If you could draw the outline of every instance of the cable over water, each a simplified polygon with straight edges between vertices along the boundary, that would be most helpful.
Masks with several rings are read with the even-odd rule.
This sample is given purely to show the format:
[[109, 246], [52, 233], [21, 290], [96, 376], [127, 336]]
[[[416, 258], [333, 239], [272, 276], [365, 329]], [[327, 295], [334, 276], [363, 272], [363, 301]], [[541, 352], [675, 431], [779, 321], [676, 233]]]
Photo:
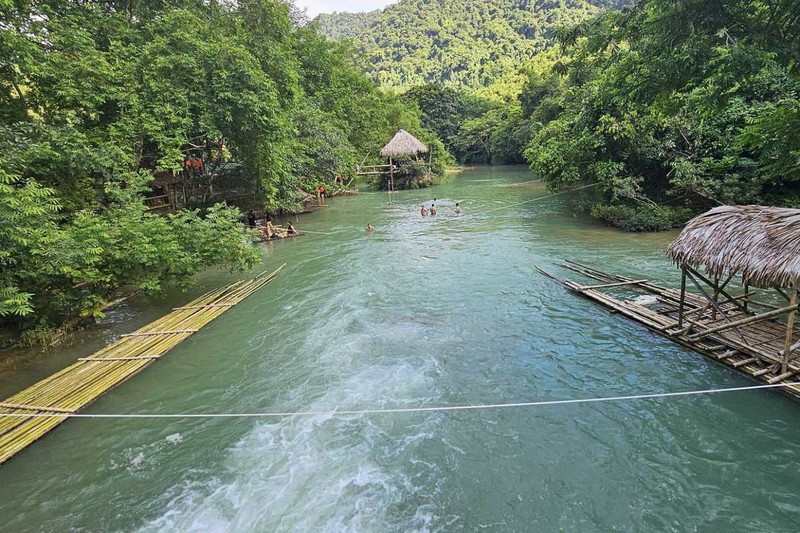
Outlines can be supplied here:
[[563, 191], [521, 202], [509, 204], [504, 205], [500, 207], [483, 211], [483, 214], [491, 213], [512, 207], [520, 206], [565, 194], [572, 192], [581, 190], [599, 185], [599, 183], [595, 183]]
[[157, 419], [224, 418], [306, 417], [311, 416], [350, 416], [384, 414], [481, 410], [565, 405], [628, 401], [706, 395], [761, 390], [800, 385], [800, 382], [772, 384], [739, 387], [686, 391], [651, 393], [621, 396], [574, 399], [551, 400], [494, 404], [460, 405], [378, 409], [318, 411], [248, 413], [169, 413], [165, 414], [151, 413], [112, 414], [108, 413], [92, 414], [45, 413], [29, 414], [0, 414], [0, 417], [36, 417], [41, 418], [64, 417], [72, 418]]

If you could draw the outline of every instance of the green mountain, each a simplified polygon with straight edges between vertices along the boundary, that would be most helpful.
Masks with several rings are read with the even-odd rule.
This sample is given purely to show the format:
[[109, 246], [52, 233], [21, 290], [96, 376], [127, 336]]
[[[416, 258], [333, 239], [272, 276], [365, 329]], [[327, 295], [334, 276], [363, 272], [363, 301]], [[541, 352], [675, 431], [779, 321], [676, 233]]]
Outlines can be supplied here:
[[333, 40], [338, 40], [346, 38], [356, 39], [380, 18], [381, 10], [375, 10], [368, 12], [355, 13], [343, 12], [335, 12], [331, 14], [320, 14], [315, 19], [321, 34]]
[[504, 73], [517, 69], [550, 44], [552, 33], [558, 28], [571, 26], [586, 20], [606, 8], [619, 8], [636, 0], [403, 0], [380, 11], [363, 14], [337, 13], [318, 17], [320, 32], [333, 39], [352, 38], [372, 66], [371, 75], [383, 86], [407, 87], [429, 83], [475, 88], [487, 86]]

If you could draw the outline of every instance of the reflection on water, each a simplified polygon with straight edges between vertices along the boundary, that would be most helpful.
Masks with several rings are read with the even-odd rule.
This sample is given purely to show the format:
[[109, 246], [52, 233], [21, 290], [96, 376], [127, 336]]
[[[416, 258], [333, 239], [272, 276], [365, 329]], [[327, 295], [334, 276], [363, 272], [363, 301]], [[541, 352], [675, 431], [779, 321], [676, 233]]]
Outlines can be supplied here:
[[[267, 419], [73, 420], [0, 469], [0, 512], [12, 530], [389, 531], [504, 530], [794, 530], [797, 513], [797, 405], [773, 392], [497, 411]], [[185, 342], [150, 369], [92, 406], [89, 413], [318, 411], [559, 399], [743, 385], [743, 378], [564, 291], [560, 286], [534, 272], [534, 264], [548, 268], [565, 258], [674, 284], [677, 276], [663, 253], [674, 232], [627, 235], [572, 214], [569, 195], [527, 202], [549, 194], [524, 168], [476, 169], [435, 189], [332, 199], [329, 208], [300, 219], [298, 227], [330, 234], [274, 243], [264, 248], [265, 265], [290, 264], [280, 278]], [[154, 307], [139, 301], [111, 316], [113, 323], [80, 336], [77, 344], [22, 369], [0, 370], [0, 388], [9, 391], [49, 370], [35, 367], [63, 365], [193, 296], [175, 293]], [[231, 278], [225, 273], [208, 273], [195, 289], [198, 293]], [[422, 219], [418, 208], [436, 198], [439, 215]], [[374, 235], [363, 232], [367, 222], [378, 228]]]

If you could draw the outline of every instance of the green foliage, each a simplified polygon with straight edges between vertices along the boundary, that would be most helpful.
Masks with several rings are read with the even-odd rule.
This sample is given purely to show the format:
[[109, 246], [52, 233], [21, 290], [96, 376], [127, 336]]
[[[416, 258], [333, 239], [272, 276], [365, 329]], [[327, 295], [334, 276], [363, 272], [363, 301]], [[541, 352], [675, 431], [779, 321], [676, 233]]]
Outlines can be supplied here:
[[313, 23], [317, 25], [317, 31], [322, 35], [334, 40], [348, 39], [356, 39], [366, 31], [371, 25], [377, 21], [381, 14], [381, 10], [374, 10], [369, 12], [353, 13], [344, 12], [329, 14], [324, 13], [319, 15], [314, 19]]
[[108, 207], [100, 212], [84, 210], [73, 213], [68, 222], [58, 222], [62, 215], [52, 192], [32, 182], [23, 183], [5, 175], [0, 187], [0, 214], [4, 223], [0, 227], [0, 316], [32, 316], [31, 324], [46, 322], [57, 325], [73, 317], [101, 317], [103, 307], [113, 290], [123, 285], [134, 285], [148, 293], [159, 293], [167, 286], [188, 284], [195, 273], [210, 266], [224, 266], [233, 269], [247, 269], [260, 259], [258, 251], [250, 245], [252, 238], [245, 233], [239, 221], [241, 215], [238, 210], [220, 206], [211, 208], [202, 218], [198, 212], [185, 211], [165, 217], [150, 212], [141, 200], [141, 189], [149, 178], [142, 177], [123, 184], [110, 184], [106, 192], [109, 198]]
[[422, 86], [414, 87], [404, 93], [403, 98], [411, 103], [416, 104], [422, 113], [422, 126], [438, 135], [452, 152], [454, 139], [463, 122], [468, 119], [474, 118], [485, 112], [487, 106], [478, 100], [470, 97], [464, 92], [437, 84], [428, 84]]
[[[186, 285], [195, 273], [209, 266], [248, 269], [259, 255], [240, 225], [238, 210], [212, 205], [216, 200], [275, 212], [297, 210], [301, 175], [328, 182], [338, 174], [351, 175], [362, 154], [373, 153], [399, 128], [419, 129], [419, 112], [396, 96], [379, 90], [358, 68], [352, 47], [323, 39], [312, 27], [298, 27], [295, 11], [283, 0], [132, 2], [42, 0], [38, 2], [1, 2], [3, 30], [0, 34], [0, 232], [0, 316], [5, 324], [35, 328], [39, 332], [79, 317], [99, 316], [112, 292], [125, 285], [158, 294], [166, 285]], [[154, 174], [183, 176], [186, 156], [202, 153], [208, 170], [186, 179], [208, 191], [190, 198], [190, 204], [204, 206], [202, 211], [182, 211], [166, 216], [150, 213], [142, 201]]]
[[629, 207], [621, 205], [594, 205], [591, 210], [592, 216], [609, 224], [627, 231], [659, 231], [678, 227], [694, 214], [690, 209], [665, 206], [646, 205], [637, 207]]
[[524, 116], [531, 118], [532, 138], [524, 156], [553, 189], [566, 189], [581, 183], [599, 183], [603, 203], [592, 211], [598, 217], [631, 230], [669, 227], [678, 218], [720, 203], [774, 203], [788, 205], [797, 204], [800, 93], [795, 40], [800, 22], [786, 17], [791, 2], [740, 0], [719, 4], [693, 0], [648, 0], [620, 13], [609, 13], [559, 34], [563, 56], [551, 71], [531, 71], [520, 99]]
[[421, 0], [404, 0], [385, 8], [382, 12], [359, 16], [343, 13], [319, 17], [320, 30], [332, 38], [353, 37], [368, 61], [370, 74], [381, 85], [406, 88], [437, 82], [452, 87], [486, 87], [548, 47], [554, 30], [562, 26], [570, 26], [585, 20], [607, 7], [616, 8], [632, 2], [621, 0], [527, 0], [515, 2], [500, 0], [444, 1]]

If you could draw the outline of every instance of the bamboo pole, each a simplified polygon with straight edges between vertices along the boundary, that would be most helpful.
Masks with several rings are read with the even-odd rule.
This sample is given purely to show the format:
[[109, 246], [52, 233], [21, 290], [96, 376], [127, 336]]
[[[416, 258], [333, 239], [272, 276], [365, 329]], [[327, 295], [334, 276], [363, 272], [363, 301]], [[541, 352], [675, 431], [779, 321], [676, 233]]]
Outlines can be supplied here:
[[686, 287], [686, 266], [682, 264], [681, 271], [682, 273], [681, 278], [681, 282], [680, 297], [678, 315], [678, 329], [683, 327], [685, 305]]
[[792, 350], [793, 330], [795, 319], [798, 300], [798, 287], [796, 282], [791, 290], [790, 303], [793, 308], [789, 314], [787, 321], [785, 347], [783, 354], [781, 368], [781, 373], [784, 374], [787, 372], [788, 365], [791, 355]]
[[139, 329], [132, 337], [130, 333], [112, 344], [21, 391], [0, 404], [0, 413], [12, 413], [19, 410], [60, 413], [65, 416], [43, 417], [0, 417], [0, 465], [67, 419], [69, 414], [84, 408], [110, 390], [142, 371], [186, 338], [274, 279], [285, 265], [270, 274], [265, 273], [247, 282], [240, 281], [210, 292]]
[[749, 291], [750, 287], [749, 280], [745, 280], [744, 283], [744, 298], [743, 298], [745, 310], [749, 310]]
[[710, 328], [706, 330], [691, 336], [687, 339], [691, 341], [695, 341], [712, 334], [720, 332], [729, 329], [753, 323], [762, 321], [782, 315], [782, 314], [791, 313], [797, 309], [797, 304], [756, 315], [752, 315], [748, 317]]
[[649, 280], [644, 279], [642, 280], [636, 280], [604, 284], [591, 286], [581, 286], [585, 290], [593, 290], [603, 288], [608, 288], [628, 285], [632, 285], [644, 283]]
[[50, 407], [35, 406], [31, 405], [17, 404], [4, 402], [0, 402], [0, 407], [17, 410], [39, 411], [44, 412], [72, 413], [75, 411]]

